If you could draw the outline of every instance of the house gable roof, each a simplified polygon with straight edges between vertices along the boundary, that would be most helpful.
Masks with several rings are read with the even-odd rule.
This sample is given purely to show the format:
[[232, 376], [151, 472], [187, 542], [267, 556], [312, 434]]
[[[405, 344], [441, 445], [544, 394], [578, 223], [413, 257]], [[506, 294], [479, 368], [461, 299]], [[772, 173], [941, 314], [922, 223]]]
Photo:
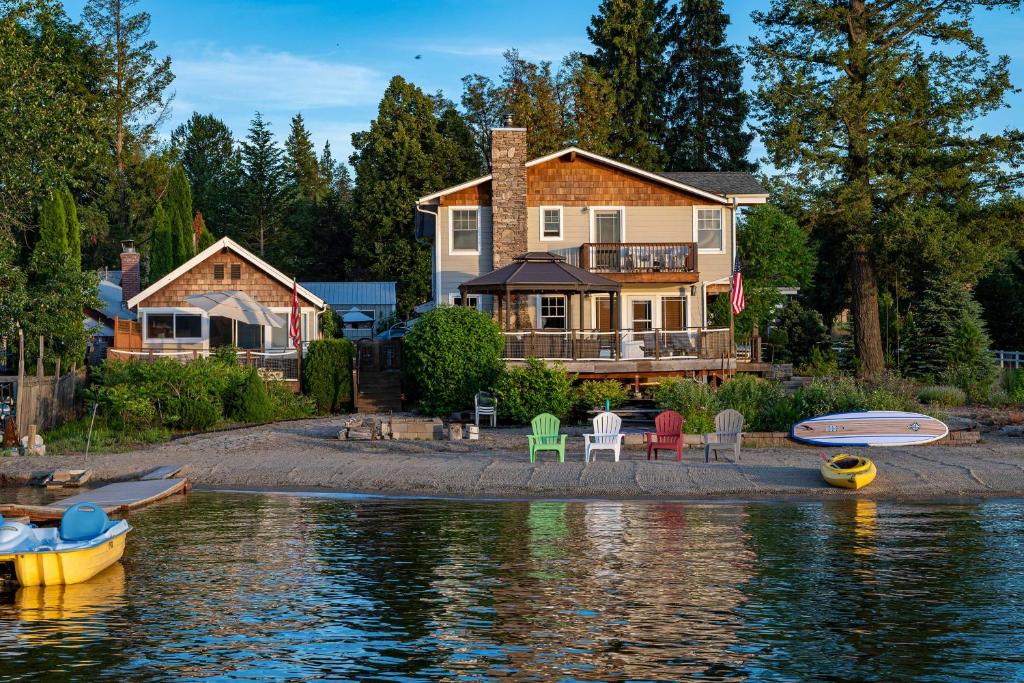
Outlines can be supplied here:
[[[224, 237], [193, 257], [129, 300], [126, 305], [132, 309], [158, 291], [223, 249], [228, 249], [249, 262], [270, 277], [289, 289], [293, 286], [293, 279], [288, 277], [266, 262], [228, 237]], [[325, 307], [325, 302], [300, 284], [297, 293], [315, 306], [321, 308]]]
[[[758, 195], [767, 193], [751, 175], [746, 173], [653, 173], [632, 165], [617, 161], [573, 146], [546, 155], [526, 162], [527, 168], [552, 161], [568, 154], [572, 154], [628, 172], [664, 186], [690, 193], [721, 204], [730, 204], [727, 194], [751, 194]], [[439, 191], [417, 199], [417, 205], [436, 199], [448, 194], [493, 180], [491, 175], [486, 175]], [[728, 183], [722, 181], [716, 184], [710, 182], [705, 176], [718, 176], [716, 175], [745, 176], [750, 180], [743, 186], [747, 189], [741, 192], [723, 191], [711, 187], [722, 187]], [[741, 181], [735, 177], [730, 183], [738, 187]], [[688, 176], [685, 179], [676, 176]], [[756, 186], [756, 191], [749, 191]]]
[[750, 172], [661, 172], [660, 176], [722, 195], [768, 195], [767, 191]]

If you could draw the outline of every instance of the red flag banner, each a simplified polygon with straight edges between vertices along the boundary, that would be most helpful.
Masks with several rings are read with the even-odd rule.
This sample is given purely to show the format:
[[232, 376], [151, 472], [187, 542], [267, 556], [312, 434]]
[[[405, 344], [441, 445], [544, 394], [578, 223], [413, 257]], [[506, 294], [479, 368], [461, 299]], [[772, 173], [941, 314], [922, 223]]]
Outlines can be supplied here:
[[735, 261], [734, 271], [732, 283], [731, 299], [731, 303], [733, 315], [739, 315], [745, 308], [745, 298], [744, 294], [741, 270], [741, 265], [738, 256]]
[[301, 313], [297, 288], [297, 281], [293, 280], [293, 287], [291, 309], [289, 319], [289, 338], [294, 348], [300, 348], [302, 342], [301, 333]]

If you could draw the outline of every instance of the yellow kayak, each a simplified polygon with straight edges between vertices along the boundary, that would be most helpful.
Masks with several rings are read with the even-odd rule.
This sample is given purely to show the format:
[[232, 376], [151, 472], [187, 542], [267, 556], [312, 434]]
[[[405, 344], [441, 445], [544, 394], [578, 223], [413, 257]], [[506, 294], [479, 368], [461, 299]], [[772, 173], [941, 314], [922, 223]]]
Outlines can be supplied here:
[[125, 549], [126, 536], [130, 528], [126, 521], [111, 522], [99, 506], [84, 503], [73, 506], [65, 512], [59, 528], [39, 528], [17, 522], [0, 520], [0, 583], [13, 581], [22, 586], [45, 586], [80, 583], [88, 580], [121, 559]]
[[877, 472], [875, 465], [870, 459], [841, 453], [831, 457], [828, 461], [821, 464], [820, 471], [825, 482], [833, 486], [856, 490], [865, 487], [875, 479]]

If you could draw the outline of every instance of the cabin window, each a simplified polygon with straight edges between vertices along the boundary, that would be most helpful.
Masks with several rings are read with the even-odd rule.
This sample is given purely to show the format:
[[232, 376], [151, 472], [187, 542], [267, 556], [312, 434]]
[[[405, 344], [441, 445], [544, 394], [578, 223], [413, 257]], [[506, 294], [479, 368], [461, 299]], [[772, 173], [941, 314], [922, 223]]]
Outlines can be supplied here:
[[262, 325], [252, 324], [237, 322], [236, 335], [238, 348], [251, 350], [264, 348], [263, 339], [264, 329]]
[[479, 209], [474, 207], [469, 209], [452, 209], [450, 213], [451, 227], [451, 253], [479, 253]]
[[202, 316], [195, 314], [175, 314], [175, 338], [200, 338], [202, 335]]
[[225, 269], [224, 264], [214, 264], [213, 269], [213, 276], [215, 280], [223, 280], [225, 277]]
[[146, 314], [146, 335], [147, 339], [174, 339], [174, 314]]
[[686, 316], [685, 301], [683, 297], [666, 297], [661, 300], [662, 310], [662, 315], [661, 328], [667, 331], [683, 331], [686, 327]]
[[717, 208], [711, 209], [696, 209], [695, 214], [697, 229], [698, 248], [702, 250], [723, 252], [724, 246], [723, 223], [722, 209]]
[[[271, 347], [277, 349], [286, 349], [290, 347], [288, 336], [289, 326], [287, 325], [283, 327], [271, 327]], [[287, 317], [283, 314], [278, 314], [282, 317]]]
[[145, 317], [146, 323], [146, 340], [193, 340], [202, 338], [202, 316], [198, 314], [172, 313], [147, 313]]
[[567, 328], [566, 301], [565, 295], [552, 295], [540, 297], [540, 325], [542, 329], [558, 329], [563, 330]]
[[230, 275], [232, 280], [239, 280], [241, 276], [241, 265], [236, 263], [231, 265], [230, 270]]
[[563, 239], [562, 223], [562, 207], [540, 207], [541, 225], [541, 240], [559, 240]]
[[633, 331], [649, 331], [653, 329], [652, 304], [651, 300], [634, 300], [632, 303], [632, 309]]

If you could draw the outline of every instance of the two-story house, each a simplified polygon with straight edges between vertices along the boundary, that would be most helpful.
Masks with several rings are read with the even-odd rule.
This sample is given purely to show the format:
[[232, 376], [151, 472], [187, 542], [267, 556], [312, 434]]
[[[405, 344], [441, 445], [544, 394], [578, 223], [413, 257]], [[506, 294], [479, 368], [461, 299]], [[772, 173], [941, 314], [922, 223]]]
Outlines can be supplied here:
[[471, 305], [493, 313], [506, 330], [506, 356], [511, 362], [530, 356], [561, 360], [574, 372], [632, 379], [670, 374], [726, 374], [736, 367], [730, 329], [708, 327], [708, 298], [728, 293], [735, 256], [737, 207], [766, 202], [767, 192], [749, 173], [655, 173], [572, 147], [539, 158], [527, 159], [527, 129], [507, 127], [492, 130], [492, 173], [420, 198], [416, 205], [418, 233], [433, 242], [433, 296], [435, 305]]

